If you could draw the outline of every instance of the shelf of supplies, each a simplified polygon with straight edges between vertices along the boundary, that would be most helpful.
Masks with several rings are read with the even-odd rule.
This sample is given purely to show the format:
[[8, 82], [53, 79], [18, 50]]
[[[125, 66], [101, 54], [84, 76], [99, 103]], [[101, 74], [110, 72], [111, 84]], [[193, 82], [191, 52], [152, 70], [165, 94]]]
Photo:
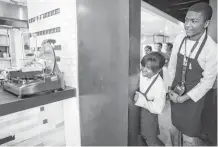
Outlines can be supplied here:
[[5, 36], [9, 37], [8, 34], [0, 34], [0, 36]]
[[5, 57], [0, 57], [0, 60], [11, 60], [13, 58], [9, 57], [7, 57], [3, 58]]

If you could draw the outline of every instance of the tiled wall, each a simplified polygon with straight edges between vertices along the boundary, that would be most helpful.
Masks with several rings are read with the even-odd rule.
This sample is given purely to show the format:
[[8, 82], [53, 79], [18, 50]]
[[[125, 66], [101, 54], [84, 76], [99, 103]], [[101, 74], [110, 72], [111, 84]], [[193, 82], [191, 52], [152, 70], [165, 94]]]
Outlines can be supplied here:
[[[29, 23], [29, 27], [30, 33], [38, 32], [37, 43], [38, 47], [40, 47], [43, 40], [46, 39], [56, 39], [56, 45], [59, 45], [59, 49], [55, 50], [56, 56], [60, 56], [60, 61], [58, 64], [62, 72], [64, 72], [65, 79], [67, 86], [70, 86], [76, 88], [78, 93], [78, 87], [77, 68], [78, 64], [77, 35], [77, 25], [76, 4], [76, 0], [28, 0], [27, 2]], [[80, 146], [81, 143], [80, 136], [79, 107], [79, 101], [78, 96], [64, 101], [58, 104], [64, 107], [56, 107], [50, 108], [50, 113], [48, 113], [48, 116], [53, 113], [63, 111], [62, 115], [64, 116], [64, 130], [66, 141], [66, 145], [73, 146]], [[51, 28], [58, 28], [56, 30]]]
[[[62, 146], [66, 144], [65, 138], [64, 127], [64, 120], [62, 104], [61, 106], [58, 101], [57, 103], [54, 103], [43, 106], [38, 107], [8, 115], [0, 117], [0, 129], [1, 127], [0, 136], [0, 145], [7, 146], [58, 146]], [[53, 112], [54, 108], [60, 110], [56, 112]]]
[[[76, 0], [67, 0], [69, 1], [61, 0], [48, 0], [44, 1], [34, 0], [30, 0], [26, 3], [28, 4], [28, 9], [29, 27], [30, 33], [38, 32], [37, 43], [38, 47], [40, 47], [43, 40], [46, 39], [56, 39], [56, 45], [61, 45], [61, 50], [55, 50], [56, 56], [60, 56], [60, 62], [58, 62], [60, 69], [64, 72], [66, 83], [70, 86], [77, 87], [76, 69], [77, 59], [77, 42], [76, 29], [77, 31], [76, 25], [77, 21], [76, 20]], [[48, 31], [52, 28], [59, 28], [57, 32], [55, 34], [53, 30]]]

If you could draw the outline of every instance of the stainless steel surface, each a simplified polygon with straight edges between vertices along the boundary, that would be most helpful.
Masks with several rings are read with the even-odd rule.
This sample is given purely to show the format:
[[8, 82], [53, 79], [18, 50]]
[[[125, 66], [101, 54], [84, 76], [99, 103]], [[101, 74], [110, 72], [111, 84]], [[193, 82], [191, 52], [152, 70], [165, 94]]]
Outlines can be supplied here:
[[5, 91], [0, 88], [0, 116], [2, 116], [17, 112], [32, 108], [44, 105], [55, 102], [64, 100], [70, 98], [74, 98], [76, 95], [76, 89], [71, 87], [66, 87], [63, 91], [59, 91], [55, 93], [49, 93], [37, 95], [32, 95], [31, 97], [24, 99], [20, 99], [15, 96], [12, 94]]
[[[129, 86], [135, 87], [129, 81], [136, 72], [136, 67], [139, 62], [140, 41], [140, 16], [134, 15], [136, 14], [130, 15], [132, 11], [140, 11], [140, 0], [77, 0], [77, 7], [78, 31], [78, 41], [79, 77], [79, 92], [81, 128], [81, 144], [84, 146], [95, 146], [99, 145], [104, 146], [127, 146], [128, 142], [128, 110], [129, 96], [132, 92], [129, 93]], [[130, 57], [132, 61], [129, 61], [129, 54], [130, 56], [129, 48], [136, 51], [136, 53], [132, 52], [135, 57]], [[131, 71], [129, 75], [129, 62], [131, 65]], [[128, 17], [138, 17], [136, 19], [132, 19]], [[136, 27], [137, 27], [136, 31], [130, 31]], [[130, 32], [135, 33], [131, 36]], [[137, 5], [133, 5], [136, 1]], [[135, 20], [139, 22], [134, 23]], [[130, 26], [131, 25], [137, 25], [135, 26]]]
[[[60, 89], [62, 88], [60, 82], [61, 79], [55, 75], [53, 76], [47, 76], [44, 81], [42, 76], [42, 78], [35, 79], [30, 81], [25, 81], [25, 83], [21, 83], [9, 82], [4, 82], [3, 89], [4, 87], [4, 90], [8, 91], [20, 97], [30, 95], [37, 94], [41, 92], [51, 91]], [[53, 79], [55, 80], [52, 80]]]
[[8, 19], [0, 18], [0, 27], [10, 26], [16, 28], [28, 28], [28, 21], [27, 20], [25, 21], [13, 20], [15, 19], [12, 20]]
[[[55, 58], [54, 48], [52, 46], [50, 41], [54, 42], [54, 40], [45, 40], [42, 45], [40, 54], [40, 55], [36, 58], [40, 60], [34, 60], [28, 63], [23, 67], [21, 69], [17, 69], [9, 71], [8, 72], [7, 80], [4, 83], [3, 87], [5, 90], [10, 92], [21, 97], [27, 95], [31, 95], [43, 92], [59, 90], [59, 89], [63, 89], [65, 88], [65, 84], [63, 75], [59, 69], [57, 64]], [[35, 71], [36, 67], [37, 68], [36, 64], [41, 66], [42, 67], [40, 71]], [[31, 65], [36, 65], [34, 66]]]
[[4, 2], [0, 1], [0, 18], [3, 19], [11, 19], [15, 20], [26, 21], [28, 20], [27, 7], [25, 6], [17, 5]]

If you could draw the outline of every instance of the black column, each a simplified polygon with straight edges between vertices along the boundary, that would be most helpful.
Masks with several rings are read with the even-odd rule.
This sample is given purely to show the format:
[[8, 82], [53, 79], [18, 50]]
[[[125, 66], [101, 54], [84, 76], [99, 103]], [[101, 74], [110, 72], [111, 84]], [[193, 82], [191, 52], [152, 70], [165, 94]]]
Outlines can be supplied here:
[[133, 120], [129, 123], [128, 122], [128, 106], [130, 98], [129, 86], [133, 90], [135, 85], [130, 82], [131, 76], [136, 74], [140, 56], [140, 7], [141, 9], [140, 0], [77, 0], [78, 37], [78, 41], [79, 87], [80, 115], [81, 123], [81, 145], [94, 146], [100, 145], [103, 146], [126, 146], [128, 143], [128, 123], [134, 132], [134, 125], [131, 125]]
[[130, 48], [129, 53], [129, 88], [128, 86], [129, 92], [129, 98], [128, 117], [128, 145], [134, 146], [138, 145], [138, 141], [139, 125], [139, 117], [140, 113], [139, 112], [139, 108], [135, 106], [133, 102], [133, 98], [135, 91], [138, 87], [139, 70], [140, 66], [140, 46], [141, 22], [141, 1], [139, 0], [129, 0], [130, 4], [130, 9], [129, 13], [130, 19], [129, 18], [130, 23], [129, 30], [130, 37], [129, 44]]

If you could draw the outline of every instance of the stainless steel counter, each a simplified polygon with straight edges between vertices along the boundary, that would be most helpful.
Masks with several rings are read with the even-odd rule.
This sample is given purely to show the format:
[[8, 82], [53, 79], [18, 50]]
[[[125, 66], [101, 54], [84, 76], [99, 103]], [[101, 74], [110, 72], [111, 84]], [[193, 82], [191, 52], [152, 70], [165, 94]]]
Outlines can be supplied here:
[[21, 99], [16, 96], [12, 94], [7, 92], [0, 88], [0, 116], [2, 116], [13, 113], [36, 107], [39, 106], [55, 102], [63, 100], [70, 98], [72, 98], [76, 96], [76, 89], [71, 87], [67, 87], [65, 90], [54, 93], [48, 93], [37, 95], [33, 95], [33, 96], [22, 99]]

